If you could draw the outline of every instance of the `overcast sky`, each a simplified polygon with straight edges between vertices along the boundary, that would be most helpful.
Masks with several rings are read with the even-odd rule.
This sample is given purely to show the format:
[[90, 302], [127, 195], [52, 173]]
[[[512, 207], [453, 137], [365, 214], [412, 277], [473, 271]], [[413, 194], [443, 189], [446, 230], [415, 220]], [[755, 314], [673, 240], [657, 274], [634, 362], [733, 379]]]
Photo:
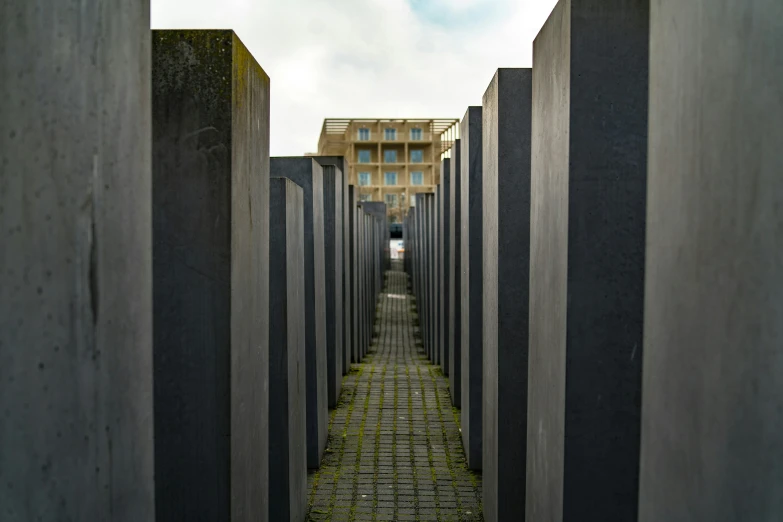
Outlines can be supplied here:
[[328, 117], [429, 118], [461, 118], [469, 105], [480, 105], [482, 96], [497, 67], [530, 67], [532, 62], [532, 42], [557, 0], [152, 0], [152, 28], [229, 28], [234, 30], [271, 78], [271, 155], [298, 155], [315, 151], [323, 119]]

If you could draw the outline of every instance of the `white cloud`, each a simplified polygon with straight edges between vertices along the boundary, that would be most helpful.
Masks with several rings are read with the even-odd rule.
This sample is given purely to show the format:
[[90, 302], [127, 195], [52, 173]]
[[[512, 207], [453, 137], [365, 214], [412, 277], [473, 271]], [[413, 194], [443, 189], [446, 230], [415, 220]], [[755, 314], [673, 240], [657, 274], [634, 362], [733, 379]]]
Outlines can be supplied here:
[[468, 105], [480, 105], [482, 94], [497, 67], [530, 67], [532, 58], [532, 41], [557, 0], [429, 0], [428, 11], [443, 9], [444, 14], [467, 12], [482, 4], [504, 2], [502, 16], [468, 24], [456, 17], [457, 23], [439, 24], [412, 7], [405, 0], [152, 0], [152, 28], [233, 28], [272, 80], [271, 148], [273, 155], [298, 155], [315, 150], [323, 119], [327, 117], [462, 117]]

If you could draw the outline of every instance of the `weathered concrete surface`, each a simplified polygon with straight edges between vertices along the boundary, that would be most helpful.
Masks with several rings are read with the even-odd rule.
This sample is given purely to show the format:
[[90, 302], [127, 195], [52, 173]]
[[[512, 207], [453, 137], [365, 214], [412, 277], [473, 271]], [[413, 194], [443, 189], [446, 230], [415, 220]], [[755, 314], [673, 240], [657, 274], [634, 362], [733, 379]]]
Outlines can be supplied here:
[[783, 4], [775, 0], [722, 2], [719, 8], [707, 1], [679, 2], [664, 0], [655, 2], [651, 14], [649, 152], [643, 406], [639, 521], [680, 520], [734, 522], [783, 520], [783, 445], [783, 351], [783, 155], [779, 152], [783, 137], [783, 86], [779, 77], [783, 43]]
[[[328, 521], [354, 518], [361, 520], [435, 521], [442, 520], [481, 521], [481, 478], [470, 473], [464, 463], [458, 428], [448, 396], [448, 384], [422, 356], [414, 333], [415, 327], [410, 298], [405, 298], [408, 277], [400, 271], [402, 262], [394, 260], [386, 282], [385, 294], [380, 297], [378, 343], [371, 354], [346, 378], [344, 399], [334, 413], [330, 431], [329, 446], [320, 472], [310, 474], [311, 500], [310, 519]], [[437, 445], [440, 457], [428, 459], [427, 454]], [[355, 473], [357, 467], [369, 473]]]
[[425, 214], [424, 225], [424, 233], [426, 254], [424, 270], [425, 276], [425, 313], [427, 318], [426, 327], [424, 334], [426, 341], [425, 347], [428, 358], [432, 360], [435, 342], [435, 333], [434, 320], [435, 312], [434, 291], [435, 287], [434, 282], [435, 267], [434, 252], [434, 193], [425, 193], [424, 200], [424, 210]]
[[328, 412], [327, 359], [324, 239], [324, 197], [323, 168], [310, 157], [271, 158], [271, 175], [277, 177], [287, 177], [302, 188], [304, 200], [305, 268], [305, 339], [307, 394], [307, 467], [313, 469], [319, 467], [325, 447], [328, 430]]
[[350, 247], [350, 233], [349, 222], [350, 218], [348, 174], [343, 156], [317, 156], [313, 158], [322, 166], [331, 165], [335, 166], [342, 175], [342, 206], [343, 212], [341, 220], [342, 224], [343, 252], [342, 290], [344, 307], [343, 320], [343, 374], [347, 374], [352, 360], [352, 349], [353, 333], [351, 325], [351, 319], [349, 311], [352, 281], [350, 275], [351, 252]]
[[356, 300], [356, 311], [355, 309], [358, 360], [362, 360], [364, 353], [364, 330], [362, 320], [362, 312], [364, 308], [364, 295], [365, 287], [364, 276], [363, 231], [361, 215], [362, 211], [358, 203], [358, 190], [355, 189], [354, 195], [357, 200], [357, 205], [353, 209], [353, 218], [354, 236], [356, 241], [355, 246], [356, 265], [354, 281]]
[[360, 204], [357, 208], [357, 221], [359, 229], [360, 248], [359, 246], [360, 263], [360, 302], [358, 312], [360, 330], [362, 339], [360, 349], [362, 359], [367, 352], [369, 344], [369, 335], [367, 309], [370, 305], [369, 292], [369, 262], [368, 255], [369, 249], [368, 245], [367, 214], [363, 207]]
[[367, 323], [368, 339], [368, 349], [374, 336], [375, 326], [375, 309], [382, 278], [383, 262], [381, 233], [379, 220], [386, 221], [386, 204], [379, 202], [362, 202], [361, 207], [365, 214], [364, 223], [366, 231], [366, 239], [365, 244], [367, 260], [367, 305], [364, 311]]
[[427, 336], [427, 325], [429, 321], [429, 311], [427, 299], [427, 201], [426, 194], [420, 192], [417, 196], [416, 208], [419, 210], [419, 216], [417, 220], [419, 223], [419, 241], [421, 256], [419, 260], [419, 291], [420, 297], [417, 303], [419, 311], [419, 332], [424, 350], [425, 354], [429, 348], [429, 339]]
[[343, 274], [342, 278], [343, 286], [343, 300], [344, 304], [343, 319], [343, 354], [344, 358], [343, 369], [345, 375], [349, 372], [351, 363], [351, 354], [353, 334], [349, 315], [350, 311], [351, 281], [350, 274], [350, 257], [351, 253], [349, 249], [349, 215], [350, 211], [349, 202], [349, 192], [348, 173], [343, 165], [338, 167], [343, 175], [343, 217]]
[[387, 207], [385, 203], [381, 202], [363, 202], [362, 207], [366, 210], [368, 214], [374, 218], [372, 226], [373, 230], [372, 255], [376, 262], [373, 272], [375, 277], [374, 284], [374, 290], [376, 297], [380, 293], [383, 282], [383, 272], [388, 269], [388, 261], [386, 257], [389, 250], [389, 233], [387, 211]]
[[527, 69], [498, 69], [483, 97], [482, 151], [483, 269], [483, 405], [483, 475], [486, 486], [484, 498], [484, 514], [488, 521], [525, 520], [525, 482], [527, 419], [528, 316], [529, 292], [531, 70]]
[[334, 165], [323, 165], [324, 203], [324, 235], [326, 315], [328, 406], [331, 408], [335, 407], [340, 396], [343, 373], [344, 356], [343, 335], [343, 311], [342, 278], [343, 269], [342, 220], [343, 212], [342, 197], [343, 175]]
[[269, 323], [275, 326], [270, 329], [269, 382], [269, 466], [271, 479], [269, 483], [269, 520], [305, 520], [307, 505], [306, 380], [305, 339], [304, 329], [305, 321], [304, 204], [302, 188], [287, 178], [270, 178], [270, 292]]
[[558, 4], [534, 43], [533, 184], [534, 203], [531, 214], [531, 245], [530, 380], [528, 447], [527, 518], [534, 519], [595, 522], [636, 520], [638, 495], [642, 321], [644, 273], [648, 84], [649, 8], [648, 0], [563, 0]]
[[480, 470], [482, 466], [482, 447], [483, 341], [483, 268], [482, 259], [483, 253], [482, 166], [482, 106], [468, 108], [460, 124], [461, 162], [460, 174], [457, 178], [459, 199], [459, 224], [461, 232], [459, 242], [459, 265], [457, 279], [460, 283], [456, 295], [460, 296], [460, 305], [457, 310], [460, 317], [461, 339], [461, 432], [469, 469]]
[[268, 322], [268, 318], [269, 148], [269, 78], [232, 31], [153, 31], [153, 159], [154, 321], [156, 490], [158, 519], [267, 520], [268, 506]]
[[443, 268], [442, 263], [443, 255], [441, 235], [442, 231], [442, 210], [441, 197], [442, 185], [436, 186], [434, 202], [433, 236], [434, 286], [434, 306], [433, 310], [434, 340], [432, 356], [432, 361], [436, 366], [441, 366], [442, 342], [443, 333], [442, 314], [442, 293], [441, 289], [442, 285]]
[[349, 300], [347, 308], [349, 320], [349, 333], [350, 339], [346, 340], [350, 348], [351, 358], [351, 363], [359, 363], [361, 359], [359, 345], [360, 347], [360, 339], [358, 333], [357, 315], [359, 284], [358, 283], [358, 248], [356, 218], [356, 189], [354, 185], [349, 185], [347, 205], [348, 229], [347, 241], [348, 249], [348, 258], [349, 296]]
[[450, 169], [454, 161], [449, 160], [449, 169], [441, 168], [441, 183], [439, 187], [439, 261], [440, 278], [439, 285], [440, 304], [439, 309], [440, 321], [439, 363], [445, 376], [449, 375], [449, 363], [450, 345], [452, 338], [450, 325], [453, 324], [449, 317], [450, 305], [450, 283], [449, 279], [450, 273], [450, 244], [451, 239], [450, 228], [451, 174]]
[[448, 208], [446, 212], [448, 227], [447, 233], [448, 253], [443, 260], [447, 271], [446, 283], [446, 315], [447, 327], [446, 346], [444, 350], [446, 373], [449, 378], [452, 405], [459, 408], [461, 404], [462, 395], [461, 390], [462, 383], [461, 370], [462, 366], [461, 353], [461, 323], [458, 308], [460, 297], [454, 294], [461, 288], [461, 278], [458, 271], [461, 266], [460, 254], [461, 244], [459, 240], [461, 233], [459, 218], [462, 214], [459, 210], [461, 155], [461, 142], [458, 138], [454, 143], [452, 150], [451, 168], [446, 185], [448, 196]]
[[60, 2], [30, 0], [0, 3], [0, 230], [0, 485], [0, 518], [5, 522], [80, 520], [131, 522], [154, 519], [152, 380], [151, 130], [149, 0], [120, 0], [107, 9], [104, 1]]

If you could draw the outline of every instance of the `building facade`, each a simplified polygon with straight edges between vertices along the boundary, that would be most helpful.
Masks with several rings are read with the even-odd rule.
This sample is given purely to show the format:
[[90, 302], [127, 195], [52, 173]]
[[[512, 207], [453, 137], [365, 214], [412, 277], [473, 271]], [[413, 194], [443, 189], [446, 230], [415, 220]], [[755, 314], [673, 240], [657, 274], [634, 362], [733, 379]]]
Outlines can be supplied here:
[[451, 142], [440, 135], [457, 123], [458, 119], [325, 119], [318, 143], [318, 155], [340, 155], [346, 158], [349, 183], [358, 186], [360, 200], [386, 202], [390, 222], [401, 222], [403, 215], [414, 202], [413, 194], [433, 191], [440, 178], [440, 163], [442, 154], [451, 147]]

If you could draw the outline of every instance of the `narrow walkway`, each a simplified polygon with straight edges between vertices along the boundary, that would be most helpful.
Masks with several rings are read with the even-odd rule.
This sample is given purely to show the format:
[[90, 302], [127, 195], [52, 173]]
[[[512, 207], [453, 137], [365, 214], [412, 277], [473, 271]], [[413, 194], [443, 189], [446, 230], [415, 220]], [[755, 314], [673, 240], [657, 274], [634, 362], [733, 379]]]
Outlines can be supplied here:
[[310, 507], [308, 520], [457, 521], [481, 521], [481, 478], [466, 468], [458, 424], [458, 411], [451, 407], [448, 384], [438, 368], [430, 364], [424, 354], [419, 337], [413, 298], [408, 292], [408, 276], [402, 270], [401, 261], [393, 261], [392, 271], [387, 272], [385, 293], [381, 297], [373, 346], [362, 364], [353, 365], [344, 382], [340, 401], [330, 420], [328, 447], [320, 470], [308, 477]]

